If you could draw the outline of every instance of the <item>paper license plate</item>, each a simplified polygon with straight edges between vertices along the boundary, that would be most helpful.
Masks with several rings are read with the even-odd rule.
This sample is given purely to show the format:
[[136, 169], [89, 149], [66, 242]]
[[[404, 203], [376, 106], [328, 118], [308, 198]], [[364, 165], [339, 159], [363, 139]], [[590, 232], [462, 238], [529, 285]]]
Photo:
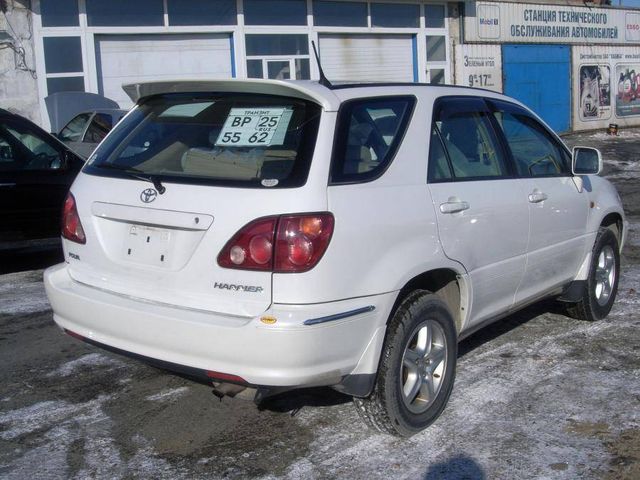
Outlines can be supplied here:
[[216, 146], [237, 146], [235, 147], [282, 145], [291, 119], [292, 110], [285, 108], [232, 108], [215, 143]]

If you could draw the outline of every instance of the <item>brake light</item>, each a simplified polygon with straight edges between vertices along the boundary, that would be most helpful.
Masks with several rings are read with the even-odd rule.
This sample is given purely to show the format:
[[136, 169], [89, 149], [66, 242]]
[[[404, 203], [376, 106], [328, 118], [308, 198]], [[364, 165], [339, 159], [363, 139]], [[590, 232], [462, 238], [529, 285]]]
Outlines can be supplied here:
[[68, 240], [82, 244], [86, 244], [86, 237], [77, 211], [75, 199], [69, 191], [64, 203], [61, 222], [62, 236]]
[[310, 270], [317, 264], [326, 250], [333, 232], [334, 218], [330, 213], [285, 215], [278, 217], [267, 217], [253, 221], [244, 227], [227, 243], [218, 256], [218, 264], [225, 268], [271, 271], [279, 273], [298, 273]]
[[275, 228], [277, 223], [277, 217], [267, 217], [253, 221], [242, 228], [227, 244], [218, 256], [218, 264], [223, 267], [228, 268], [234, 268], [269, 271], [272, 267], [272, 254]]
[[276, 239], [276, 251], [274, 265], [274, 272], [288, 273], [308, 271], [316, 265], [326, 250], [333, 232], [334, 218], [329, 212], [310, 215], [296, 215], [282, 216], [279, 221]]

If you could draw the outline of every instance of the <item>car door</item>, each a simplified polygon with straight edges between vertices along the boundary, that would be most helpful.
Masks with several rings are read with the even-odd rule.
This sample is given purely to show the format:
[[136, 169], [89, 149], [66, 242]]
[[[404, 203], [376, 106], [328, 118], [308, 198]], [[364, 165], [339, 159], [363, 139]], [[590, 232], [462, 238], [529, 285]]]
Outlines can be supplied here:
[[471, 280], [473, 301], [469, 317], [470, 324], [474, 324], [505, 310], [512, 306], [517, 287], [524, 273], [529, 224], [529, 207], [520, 182], [515, 178], [505, 150], [497, 137], [488, 107], [480, 97], [444, 97], [437, 101], [434, 108], [430, 145], [428, 175], [429, 189], [436, 212], [439, 235], [445, 254], [463, 265]]
[[589, 203], [587, 192], [577, 188], [571, 173], [570, 156], [563, 144], [526, 109], [508, 102], [490, 101], [494, 115], [503, 133], [519, 177], [523, 179], [530, 212], [530, 233], [526, 271], [516, 297], [516, 302], [522, 302], [554, 289], [572, 280], [577, 273], [585, 253], [586, 231]]
[[81, 163], [45, 132], [37, 129], [20, 118], [3, 118], [0, 122], [0, 203], [3, 213], [3, 222], [0, 222], [0, 248], [18, 248], [26, 246], [25, 242], [36, 239], [55, 238], [59, 236], [60, 214], [65, 195]]

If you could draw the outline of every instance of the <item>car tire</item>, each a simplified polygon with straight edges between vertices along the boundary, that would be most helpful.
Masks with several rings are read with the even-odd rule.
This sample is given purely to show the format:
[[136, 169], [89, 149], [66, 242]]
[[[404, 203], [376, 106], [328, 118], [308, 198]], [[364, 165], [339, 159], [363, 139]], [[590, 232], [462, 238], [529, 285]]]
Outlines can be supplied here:
[[399, 436], [408, 437], [426, 428], [437, 419], [447, 404], [454, 383], [457, 355], [457, 335], [453, 317], [446, 304], [437, 296], [425, 291], [413, 291], [397, 308], [388, 326], [386, 339], [382, 351], [377, 377], [372, 393], [366, 398], [354, 398], [354, 403], [361, 417], [369, 427], [381, 432]]
[[572, 304], [567, 307], [567, 313], [574, 318], [589, 321], [596, 321], [605, 318], [612, 308], [617, 292], [620, 268], [619, 247], [617, 238], [613, 231], [607, 228], [600, 228], [594, 244], [588, 277], [584, 285], [581, 298], [577, 303]]

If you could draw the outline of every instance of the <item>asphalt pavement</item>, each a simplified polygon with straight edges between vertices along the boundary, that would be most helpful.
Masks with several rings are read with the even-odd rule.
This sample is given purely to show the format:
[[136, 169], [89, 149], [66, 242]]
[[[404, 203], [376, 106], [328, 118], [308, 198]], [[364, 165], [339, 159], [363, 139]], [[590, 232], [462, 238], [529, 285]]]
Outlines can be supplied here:
[[55, 325], [43, 290], [41, 269], [58, 258], [32, 258], [26, 263], [5, 264], [0, 284], [0, 477], [5, 479], [166, 478], [343, 478], [362, 479], [387, 478], [446, 479], [579, 478], [640, 479], [640, 208], [639, 163], [640, 131], [630, 130], [611, 138], [602, 133], [567, 136], [567, 143], [600, 147], [607, 163], [604, 174], [618, 186], [632, 225], [623, 257], [619, 296], [611, 314], [604, 322], [588, 323], [567, 318], [555, 302], [542, 302], [480, 331], [460, 344], [457, 379], [449, 405], [440, 419], [429, 429], [409, 439], [397, 439], [365, 430], [349, 398], [326, 388], [285, 393], [257, 407], [251, 402], [226, 398], [218, 400], [205, 385], [84, 344], [61, 333]]

